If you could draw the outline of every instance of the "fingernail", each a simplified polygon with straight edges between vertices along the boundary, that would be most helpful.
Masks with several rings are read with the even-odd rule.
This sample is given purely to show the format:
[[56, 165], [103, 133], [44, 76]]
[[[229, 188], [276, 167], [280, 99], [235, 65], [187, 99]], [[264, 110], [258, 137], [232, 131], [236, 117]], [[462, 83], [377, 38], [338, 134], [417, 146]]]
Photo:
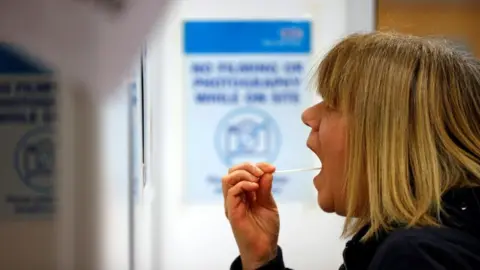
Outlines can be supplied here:
[[255, 171], [258, 175], [259, 176], [263, 175], [264, 173], [263, 171], [256, 166], [257, 165], [252, 163], [251, 165], [253, 166]]

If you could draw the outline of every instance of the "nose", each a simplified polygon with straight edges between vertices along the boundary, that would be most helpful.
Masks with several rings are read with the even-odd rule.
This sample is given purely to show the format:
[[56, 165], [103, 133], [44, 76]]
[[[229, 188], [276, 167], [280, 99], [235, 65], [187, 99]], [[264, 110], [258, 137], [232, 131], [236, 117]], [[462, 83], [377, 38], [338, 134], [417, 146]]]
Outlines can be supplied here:
[[314, 124], [315, 119], [315, 115], [313, 112], [313, 107], [309, 107], [303, 112], [301, 117], [302, 121], [305, 125], [311, 127], [312, 129], [312, 125]]

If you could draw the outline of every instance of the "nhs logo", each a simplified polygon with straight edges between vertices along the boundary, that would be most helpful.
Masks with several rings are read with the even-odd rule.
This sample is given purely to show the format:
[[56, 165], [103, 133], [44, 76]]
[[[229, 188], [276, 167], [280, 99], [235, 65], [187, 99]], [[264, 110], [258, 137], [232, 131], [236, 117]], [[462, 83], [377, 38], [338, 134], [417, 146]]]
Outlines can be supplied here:
[[296, 48], [302, 48], [308, 46], [309, 40], [309, 33], [306, 31], [310, 30], [304, 25], [295, 25], [295, 23], [291, 23], [287, 25], [279, 25], [276, 31], [275, 36], [268, 39], [264, 40], [263, 45], [268, 47], [272, 47], [283, 48], [284, 51], [287, 48], [293, 49]]
[[282, 40], [283, 40], [296, 41], [294, 40], [300, 41], [304, 36], [304, 30], [300, 28], [296, 27], [287, 27], [289, 28], [284, 28], [280, 29], [280, 35]]

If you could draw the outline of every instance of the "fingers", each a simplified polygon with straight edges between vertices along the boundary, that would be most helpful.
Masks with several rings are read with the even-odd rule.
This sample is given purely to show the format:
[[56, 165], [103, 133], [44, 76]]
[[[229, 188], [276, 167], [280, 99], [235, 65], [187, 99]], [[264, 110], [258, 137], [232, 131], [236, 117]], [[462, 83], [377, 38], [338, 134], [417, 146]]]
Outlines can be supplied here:
[[258, 189], [259, 185], [256, 183], [246, 181], [242, 181], [230, 189], [229, 190], [227, 194], [227, 200], [230, 199], [237, 197], [239, 197], [239, 195], [243, 195], [245, 192], [249, 192], [254, 191], [257, 189]]
[[260, 163], [258, 165], [251, 163], [243, 163], [236, 165], [229, 169], [229, 174], [222, 178], [222, 188], [224, 199], [228, 190], [232, 187], [239, 182], [243, 180], [254, 182], [258, 182], [259, 178], [265, 173], [262, 169], [263, 169], [267, 172], [274, 171], [274, 167], [266, 163]]
[[257, 191], [256, 202], [261, 205], [265, 207], [276, 207], [276, 205], [272, 194], [273, 176], [271, 173], [265, 173], [260, 179], [258, 183], [259, 187]]
[[275, 172], [276, 168], [276, 167], [268, 163], [258, 163], [255, 165], [265, 173], [267, 173], [271, 174]]
[[232, 186], [233, 186], [237, 183], [243, 180], [244, 181], [257, 182], [259, 178], [262, 175], [256, 176], [249, 172], [244, 170], [239, 170], [231, 173], [226, 177], [225, 177], [228, 184]]
[[263, 175], [264, 171], [261, 170], [258, 166], [258, 165], [251, 163], [241, 163], [230, 168], [228, 172], [229, 174], [235, 171], [242, 170], [243, 170], [247, 171], [256, 176], [259, 177], [262, 175]]
[[242, 181], [258, 182], [259, 179], [260, 178], [245, 170], [238, 170], [232, 172], [226, 176], [222, 178], [222, 188], [223, 194], [225, 199], [226, 198], [228, 190], [234, 186], [238, 183]]
[[228, 190], [225, 200], [225, 213], [227, 218], [231, 218], [232, 213], [236, 213], [236, 215], [244, 215], [246, 212], [246, 205], [244, 201], [246, 195], [255, 191], [260, 187], [257, 183], [246, 181], [241, 181], [234, 186]]
[[[248, 183], [257, 183], [255, 190], [259, 189], [259, 182], [262, 176], [273, 173], [275, 171], [275, 167], [273, 165], [266, 163], [241, 163], [230, 168], [227, 175], [222, 178], [222, 189], [224, 198], [225, 206], [225, 211], [227, 215], [227, 202], [229, 195], [230, 190], [234, 188], [238, 184], [243, 184], [240, 186], [245, 187], [250, 184], [244, 184], [242, 182], [244, 181]], [[250, 201], [257, 201], [257, 194], [251, 191], [249, 192], [243, 191], [242, 199], [246, 199]], [[271, 182], [271, 178], [267, 178], [267, 182], [269, 181]], [[263, 186], [268, 189], [268, 184]], [[237, 198], [239, 203], [243, 201]], [[238, 191], [238, 188], [233, 191]], [[263, 192], [266, 194], [268, 192]], [[270, 187], [271, 190], [271, 183]]]

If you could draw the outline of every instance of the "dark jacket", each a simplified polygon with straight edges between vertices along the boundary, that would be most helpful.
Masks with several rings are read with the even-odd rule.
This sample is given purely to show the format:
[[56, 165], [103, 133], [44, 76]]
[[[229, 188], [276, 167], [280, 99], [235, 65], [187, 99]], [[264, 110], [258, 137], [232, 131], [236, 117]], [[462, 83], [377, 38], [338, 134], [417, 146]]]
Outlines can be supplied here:
[[[441, 227], [429, 227], [404, 229], [400, 228], [390, 233], [379, 233], [377, 237], [364, 243], [359, 241], [369, 228], [365, 228], [358, 233], [347, 243], [343, 253], [344, 263], [339, 270], [480, 270], [480, 188], [463, 188], [449, 191], [442, 198], [446, 214], [440, 216]], [[258, 270], [282, 270], [289, 269], [284, 266], [282, 251], [279, 246], [277, 257]], [[241, 261], [238, 257], [231, 265], [231, 270], [242, 270]]]

